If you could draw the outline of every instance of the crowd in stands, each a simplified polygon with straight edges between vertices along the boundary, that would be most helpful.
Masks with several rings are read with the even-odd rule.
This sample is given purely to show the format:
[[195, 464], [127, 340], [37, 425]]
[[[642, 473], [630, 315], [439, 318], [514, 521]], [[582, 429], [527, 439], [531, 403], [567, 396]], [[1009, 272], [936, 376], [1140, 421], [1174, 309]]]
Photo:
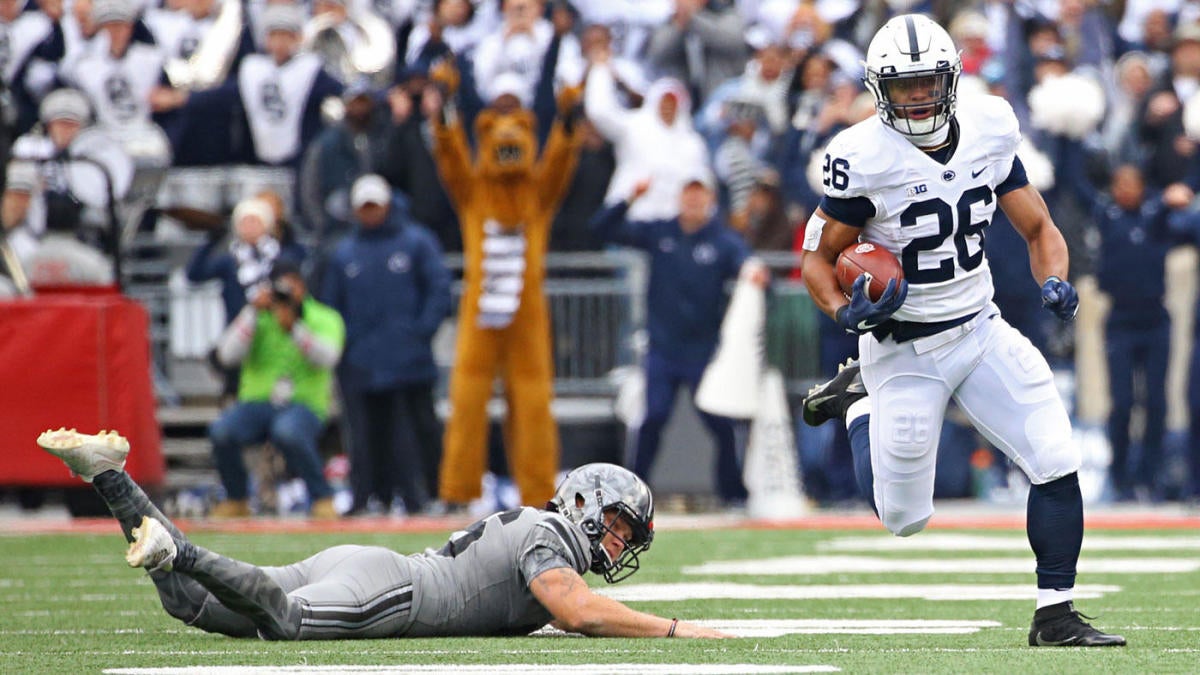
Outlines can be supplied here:
[[[308, 288], [289, 305], [306, 320], [330, 307], [345, 319], [327, 343], [271, 328], [269, 339], [282, 340], [338, 378], [361, 435], [352, 460], [370, 468], [354, 478], [355, 511], [396, 496], [412, 511], [437, 495], [436, 469], [401, 485], [382, 476], [396, 459], [385, 449], [365, 447], [364, 435], [390, 435], [422, 450], [405, 462], [436, 464], [439, 455], [428, 344], [437, 325], [452, 311], [443, 254], [463, 251], [461, 224], [434, 157], [433, 121], [453, 102], [472, 143], [476, 116], [485, 108], [525, 107], [534, 113], [540, 143], [550, 135], [557, 92], [583, 86], [578, 164], [550, 230], [550, 251], [602, 251], [614, 236], [592, 223], [605, 207], [638, 195], [622, 216], [633, 222], [679, 218], [680, 195], [704, 166], [728, 226], [749, 250], [798, 251], [805, 221], [820, 200], [823, 148], [835, 133], [874, 114], [874, 101], [861, 84], [863, 49], [878, 26], [896, 13], [927, 12], [947, 28], [963, 53], [959, 97], [1000, 94], [1015, 107], [1026, 141], [1020, 156], [1072, 247], [1072, 276], [1094, 275], [1114, 302], [1108, 325], [1113, 392], [1114, 497], [1200, 498], [1200, 424], [1191, 425], [1191, 482], [1168, 492], [1160, 480], [1169, 317], [1163, 309], [1163, 261], [1171, 246], [1200, 240], [1200, 220], [1191, 215], [1200, 169], [1200, 2], [1185, 0], [510, 0], [125, 0], [0, 0], [0, 156], [5, 156], [2, 220], [9, 241], [39, 283], [112, 283], [112, 235], [103, 224], [129, 187], [146, 137], [165, 138], [172, 171], [254, 164], [291, 172], [291, 188], [238, 202], [186, 266], [189, 281], [221, 279], [228, 327], [213, 360], [230, 372], [227, 393], [237, 399], [237, 368], [267, 325], [244, 308], [269, 308], [280, 273], [300, 264]], [[1010, 322], [1062, 364], [1069, 356], [1069, 336], [1040, 309], [1024, 246], [998, 211], [985, 239], [1000, 306]], [[240, 445], [271, 436], [317, 501], [329, 492], [309, 467], [312, 449], [287, 442], [320, 421], [325, 409], [316, 401], [305, 419], [286, 422], [253, 415], [253, 433], [229, 434], [224, 415], [212, 435], [229, 499], [245, 500], [245, 472], [232, 457]], [[843, 431], [836, 431], [824, 468], [811, 476], [810, 496], [835, 502], [853, 492]], [[822, 316], [821, 367], [828, 372], [857, 347]], [[1141, 395], [1148, 413], [1141, 453], [1130, 451], [1128, 412]], [[400, 265], [420, 273], [412, 286], [381, 291], [371, 282]], [[450, 93], [430, 73], [445, 61], [455, 64], [462, 84]], [[398, 324], [376, 335], [360, 335], [372, 315], [394, 313]], [[1191, 418], [1200, 420], [1200, 360], [1192, 372]], [[398, 357], [375, 344], [404, 344]], [[154, 228], [154, 209], [140, 227]]]

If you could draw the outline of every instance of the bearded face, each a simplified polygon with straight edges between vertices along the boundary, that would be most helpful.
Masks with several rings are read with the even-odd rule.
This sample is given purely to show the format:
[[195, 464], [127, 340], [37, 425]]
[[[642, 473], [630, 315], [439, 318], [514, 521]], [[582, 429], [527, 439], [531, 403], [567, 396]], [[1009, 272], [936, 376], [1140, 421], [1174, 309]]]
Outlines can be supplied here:
[[524, 109], [517, 109], [506, 113], [489, 109], [479, 113], [476, 122], [476, 135], [479, 147], [479, 164], [484, 175], [508, 179], [528, 177], [532, 171], [536, 157], [535, 121], [532, 113]]

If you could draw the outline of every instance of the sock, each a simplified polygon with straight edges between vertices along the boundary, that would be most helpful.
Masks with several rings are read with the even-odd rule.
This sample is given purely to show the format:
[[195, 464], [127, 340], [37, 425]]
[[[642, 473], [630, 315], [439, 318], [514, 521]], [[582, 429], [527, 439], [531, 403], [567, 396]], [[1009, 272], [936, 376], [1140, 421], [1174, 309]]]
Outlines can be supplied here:
[[1073, 589], [1069, 588], [1063, 589], [1047, 589], [1039, 588], [1037, 592], [1037, 600], [1036, 609], [1041, 609], [1045, 607], [1073, 600]]
[[865, 414], [851, 416], [858, 404], [867, 401], [863, 399], [852, 404], [847, 412], [848, 425], [847, 423], [848, 436], [851, 449], [856, 480], [859, 488], [860, 495], [864, 497], [874, 512], [879, 515], [874, 499], [869, 432], [869, 415]]
[[198, 582], [228, 609], [252, 621], [262, 636], [268, 639], [295, 640], [301, 627], [301, 603], [290, 598], [285, 590], [261, 568], [252, 564], [228, 558], [185, 541], [180, 545], [174, 562], [175, 570]]
[[128, 542], [134, 542], [131, 531], [142, 523], [142, 516], [149, 516], [160, 521], [177, 542], [185, 538], [172, 522], [156, 508], [142, 489], [124, 472], [110, 470], [101, 473], [93, 479], [93, 487], [105, 501], [110, 511], [118, 521]]
[[1071, 592], [1075, 582], [1077, 562], [1082, 544], [1083, 530], [1083, 505], [1077, 474], [1073, 473], [1048, 483], [1031, 486], [1027, 504], [1027, 535], [1037, 561], [1036, 571], [1039, 594], [1038, 607], [1043, 606], [1043, 590], [1048, 591], [1045, 596], [1048, 605], [1071, 598], [1056, 594]]

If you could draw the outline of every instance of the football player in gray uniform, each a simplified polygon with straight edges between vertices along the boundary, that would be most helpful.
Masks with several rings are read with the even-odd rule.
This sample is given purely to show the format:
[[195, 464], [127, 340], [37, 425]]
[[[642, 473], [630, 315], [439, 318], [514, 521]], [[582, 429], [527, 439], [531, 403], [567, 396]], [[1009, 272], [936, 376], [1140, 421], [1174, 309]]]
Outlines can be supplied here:
[[262, 567], [222, 556], [193, 543], [153, 505], [124, 469], [130, 443], [114, 431], [92, 435], [61, 429], [42, 433], [36, 442], [97, 490], [119, 522], [130, 547], [125, 557], [130, 566], [147, 568], [165, 610], [188, 625], [229, 636], [289, 640], [408, 637], [525, 635], [550, 623], [563, 630], [592, 636], [724, 638], [730, 635], [697, 625], [640, 612], [591, 590], [581, 575], [590, 569], [612, 584], [636, 572], [653, 538], [653, 498], [647, 485], [628, 469], [598, 462], [573, 469], [563, 480], [546, 510], [526, 507], [493, 514], [452, 535], [442, 548], [404, 556], [383, 547], [348, 545], [330, 547], [305, 560], [283, 567]]

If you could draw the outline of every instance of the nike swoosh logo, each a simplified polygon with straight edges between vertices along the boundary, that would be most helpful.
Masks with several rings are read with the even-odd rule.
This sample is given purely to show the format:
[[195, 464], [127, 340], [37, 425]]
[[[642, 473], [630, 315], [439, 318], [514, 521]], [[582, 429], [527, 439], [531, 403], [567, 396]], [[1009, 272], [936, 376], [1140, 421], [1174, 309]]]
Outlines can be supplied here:
[[985, 166], [977, 171], [973, 171], [971, 172], [971, 176], [973, 179], [976, 178], [988, 168]]
[[806, 407], [810, 409], [815, 409], [823, 403], [836, 397], [835, 395], [827, 395], [815, 398], [811, 398], [806, 402]]
[[1039, 631], [1035, 637], [1035, 641], [1038, 646], [1067, 646], [1073, 644], [1079, 640], [1081, 636], [1074, 635], [1064, 640], [1056, 641], [1043, 640], [1041, 631]]

